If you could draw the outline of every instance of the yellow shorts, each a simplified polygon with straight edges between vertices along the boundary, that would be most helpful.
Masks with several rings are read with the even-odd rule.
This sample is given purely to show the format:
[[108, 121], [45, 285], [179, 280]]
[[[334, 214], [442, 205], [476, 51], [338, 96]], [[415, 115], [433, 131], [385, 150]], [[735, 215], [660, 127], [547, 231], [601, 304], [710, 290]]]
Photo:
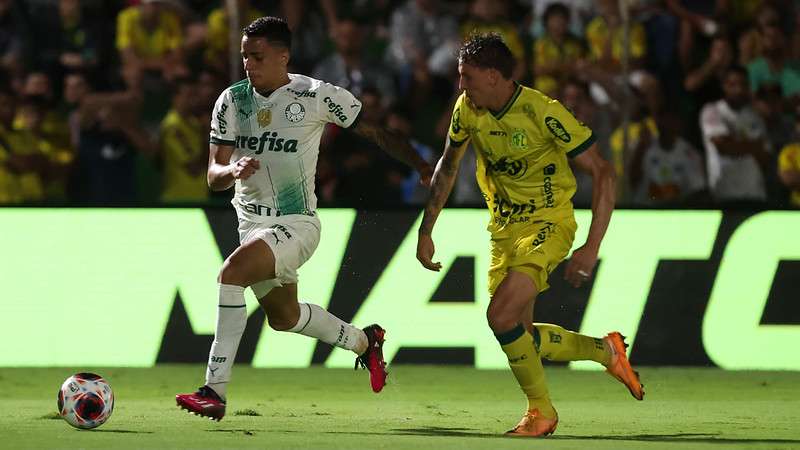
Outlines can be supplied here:
[[488, 287], [491, 296], [511, 269], [527, 274], [534, 282], [539, 292], [543, 292], [549, 288], [548, 279], [549, 275], [568, 254], [571, 248], [577, 227], [573, 217], [556, 221], [538, 220], [521, 228], [511, 237], [491, 237], [491, 262], [488, 275], [489, 279]]

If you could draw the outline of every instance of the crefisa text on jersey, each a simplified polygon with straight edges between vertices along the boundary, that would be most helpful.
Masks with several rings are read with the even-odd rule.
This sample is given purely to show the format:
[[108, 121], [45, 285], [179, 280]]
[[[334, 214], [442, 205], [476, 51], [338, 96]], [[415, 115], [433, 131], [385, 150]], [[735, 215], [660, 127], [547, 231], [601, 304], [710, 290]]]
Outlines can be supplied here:
[[250, 136], [236, 136], [235, 143], [236, 147], [241, 149], [252, 150], [256, 154], [261, 154], [265, 149], [269, 151], [278, 152], [282, 151], [288, 153], [293, 153], [297, 152], [298, 141], [295, 139], [286, 139], [279, 137], [277, 132], [264, 131], [260, 137]]

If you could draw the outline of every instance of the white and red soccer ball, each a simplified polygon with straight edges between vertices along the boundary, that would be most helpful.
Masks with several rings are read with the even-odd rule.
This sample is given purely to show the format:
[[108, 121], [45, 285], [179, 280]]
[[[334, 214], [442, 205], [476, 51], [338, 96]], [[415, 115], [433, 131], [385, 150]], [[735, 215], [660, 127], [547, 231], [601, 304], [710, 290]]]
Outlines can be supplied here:
[[99, 426], [106, 422], [113, 412], [114, 402], [114, 397], [111, 387], [101, 376], [91, 373], [78, 373], [66, 379], [58, 392], [58, 411], [62, 418], [74, 427], [82, 429], [91, 429]]

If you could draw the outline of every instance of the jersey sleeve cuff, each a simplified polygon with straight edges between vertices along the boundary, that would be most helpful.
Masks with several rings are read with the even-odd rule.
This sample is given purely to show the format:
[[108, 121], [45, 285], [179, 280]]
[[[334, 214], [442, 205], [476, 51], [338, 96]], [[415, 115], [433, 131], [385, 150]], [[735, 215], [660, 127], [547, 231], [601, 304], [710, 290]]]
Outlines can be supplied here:
[[462, 140], [457, 140], [452, 138], [452, 136], [450, 136], [449, 139], [450, 146], [455, 147], [459, 147], [465, 143], [466, 141], [466, 139]]
[[361, 117], [362, 113], [362, 110], [359, 110], [358, 114], [353, 120], [349, 126], [345, 128], [352, 130], [356, 128], [355, 127], [359, 121]]
[[592, 144], [594, 144], [596, 140], [596, 136], [593, 132], [584, 142], [568, 152], [567, 153], [568, 158], [574, 158], [590, 148]]
[[212, 136], [210, 139], [210, 143], [213, 144], [218, 145], [235, 146], [236, 142], [232, 140], [228, 140], [222, 139], [215, 137]]

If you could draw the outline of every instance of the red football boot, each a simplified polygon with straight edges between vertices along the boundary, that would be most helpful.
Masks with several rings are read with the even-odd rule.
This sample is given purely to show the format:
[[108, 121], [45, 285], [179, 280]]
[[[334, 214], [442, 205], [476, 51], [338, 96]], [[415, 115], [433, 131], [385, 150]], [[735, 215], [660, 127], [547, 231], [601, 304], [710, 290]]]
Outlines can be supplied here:
[[176, 394], [176, 403], [180, 408], [188, 411], [189, 413], [204, 417], [208, 417], [209, 419], [219, 421], [224, 417], [225, 413], [226, 404], [213, 389], [207, 386], [201, 386], [196, 393], [188, 394]]
[[372, 390], [376, 393], [380, 392], [386, 384], [387, 373], [385, 369], [386, 364], [383, 358], [382, 347], [384, 340], [385, 330], [375, 323], [363, 329], [368, 339], [368, 349], [361, 355], [356, 357], [355, 365], [354, 369], [358, 369], [359, 365], [369, 371]]

